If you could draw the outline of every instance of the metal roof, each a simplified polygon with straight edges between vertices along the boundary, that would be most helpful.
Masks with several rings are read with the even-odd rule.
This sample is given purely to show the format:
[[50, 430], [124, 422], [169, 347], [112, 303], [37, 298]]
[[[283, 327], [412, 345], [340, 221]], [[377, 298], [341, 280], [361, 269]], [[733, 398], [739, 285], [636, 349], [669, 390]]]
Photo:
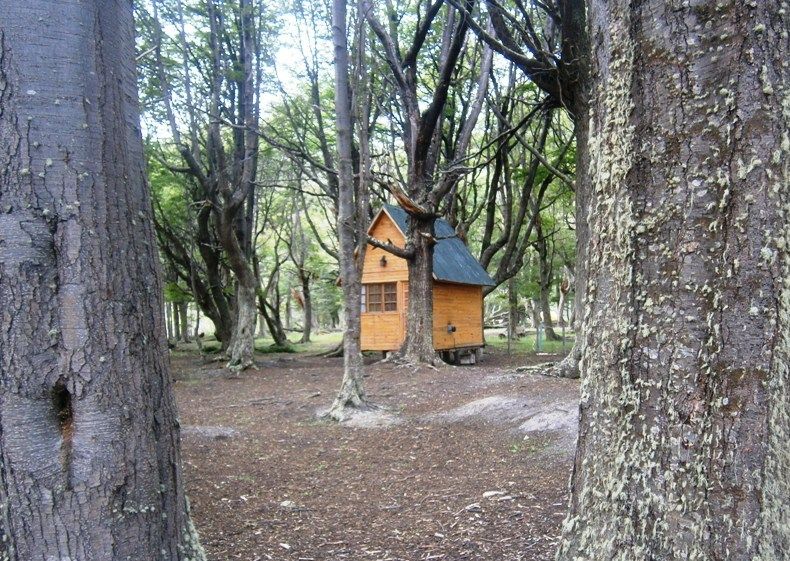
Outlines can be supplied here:
[[[471, 253], [465, 243], [457, 236], [453, 227], [445, 219], [437, 219], [435, 223], [435, 235], [440, 238], [434, 248], [433, 267], [434, 280], [473, 285], [495, 286], [495, 283], [483, 267]], [[393, 220], [405, 239], [408, 229], [408, 215], [403, 209], [396, 205], [384, 204], [383, 209]]]

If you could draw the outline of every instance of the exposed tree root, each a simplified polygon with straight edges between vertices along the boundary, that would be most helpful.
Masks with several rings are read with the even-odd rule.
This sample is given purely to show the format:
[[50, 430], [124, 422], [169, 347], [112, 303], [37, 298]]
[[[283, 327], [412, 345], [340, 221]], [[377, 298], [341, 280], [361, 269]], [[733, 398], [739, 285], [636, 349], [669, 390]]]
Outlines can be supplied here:
[[343, 342], [342, 341], [332, 349], [313, 355], [316, 357], [331, 358], [335, 358], [344, 356]]
[[439, 354], [435, 353], [431, 361], [421, 360], [419, 356], [412, 354], [405, 354], [400, 351], [396, 351], [389, 354], [386, 358], [382, 359], [381, 363], [388, 363], [393, 364], [400, 368], [415, 368], [425, 367], [438, 370], [437, 366], [441, 366], [446, 364], [441, 358]]
[[229, 361], [226, 365], [226, 368], [232, 371], [236, 372], [240, 372], [250, 368], [254, 368], [255, 364], [253, 360], [243, 360], [237, 359]]
[[321, 415], [322, 419], [334, 421], [340, 423], [346, 421], [356, 413], [368, 411], [374, 411], [381, 407], [366, 401], [357, 403], [353, 400], [345, 402], [336, 399], [332, 406], [325, 413]]
[[547, 374], [550, 376], [572, 379], [576, 379], [580, 378], [579, 360], [572, 351], [561, 361], [555, 364]]
[[571, 379], [578, 379], [580, 376], [578, 357], [572, 352], [558, 362], [547, 362], [536, 365], [519, 367], [514, 370], [517, 372], [525, 372], [538, 374], [550, 377], [566, 378]]
[[538, 374], [546, 376], [550, 376], [551, 371], [555, 367], [557, 363], [553, 362], [546, 362], [535, 365], [525, 366], [516, 367], [515, 372], [520, 373], [527, 373]]

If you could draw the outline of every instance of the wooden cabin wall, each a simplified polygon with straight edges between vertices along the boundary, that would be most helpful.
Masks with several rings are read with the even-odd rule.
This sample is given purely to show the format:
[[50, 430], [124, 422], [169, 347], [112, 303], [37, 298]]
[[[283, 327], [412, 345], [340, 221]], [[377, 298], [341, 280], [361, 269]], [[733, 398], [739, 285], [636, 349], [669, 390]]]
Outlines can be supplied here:
[[[366, 350], [390, 351], [399, 349], [405, 337], [405, 307], [404, 290], [407, 290], [408, 266], [406, 261], [381, 249], [368, 245], [366, 251], [362, 279], [362, 284], [398, 282], [398, 310], [394, 312], [367, 312], [361, 314], [361, 349]], [[403, 247], [405, 243], [404, 237], [387, 215], [383, 214], [370, 231], [371, 236], [383, 241], [390, 241], [396, 245]], [[382, 266], [381, 260], [382, 256], [386, 258], [386, 265]]]
[[[362, 350], [390, 351], [399, 349], [405, 339], [408, 284], [408, 265], [406, 261], [385, 251], [368, 245], [366, 252], [362, 280], [363, 284], [398, 282], [398, 310], [393, 312], [366, 312], [361, 315], [362, 329], [361, 338]], [[434, 346], [439, 351], [453, 348], [481, 346], [484, 342], [482, 308], [482, 287], [441, 282], [434, 282], [433, 326]], [[406, 244], [404, 237], [387, 215], [383, 213], [370, 231], [371, 235], [379, 240], [391, 242], [402, 247]], [[447, 332], [447, 324], [455, 325], [456, 329], [452, 334]], [[386, 266], [381, 263], [382, 256], [386, 257]]]
[[361, 314], [361, 346], [362, 350], [390, 351], [399, 349], [405, 338], [405, 321], [406, 313], [404, 301], [404, 290], [407, 290], [407, 281], [399, 281], [397, 290], [398, 310], [389, 312], [367, 312]]
[[[403, 259], [389, 253], [384, 250], [368, 245], [365, 254], [365, 259], [362, 277], [362, 283], [404, 281], [408, 280], [408, 263]], [[386, 215], [382, 215], [371, 230], [370, 235], [382, 241], [390, 241], [394, 244], [401, 247], [405, 247], [405, 239], [392, 221]], [[386, 258], [386, 265], [382, 267], [381, 260], [382, 256]]]
[[[484, 342], [482, 309], [482, 287], [478, 286], [436, 282], [434, 283], [433, 328], [434, 347], [438, 350], [442, 350], [455, 348], [481, 346]], [[448, 334], [447, 328], [448, 324], [455, 326], [457, 331]]]

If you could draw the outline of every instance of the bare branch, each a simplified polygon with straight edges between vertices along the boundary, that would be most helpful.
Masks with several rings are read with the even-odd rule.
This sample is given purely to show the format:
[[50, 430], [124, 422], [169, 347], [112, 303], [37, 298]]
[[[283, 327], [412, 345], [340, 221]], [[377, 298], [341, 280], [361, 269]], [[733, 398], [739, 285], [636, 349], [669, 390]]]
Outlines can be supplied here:
[[368, 244], [386, 251], [398, 257], [408, 260], [413, 259], [414, 255], [413, 251], [395, 245], [389, 240], [386, 242], [381, 241], [374, 237], [368, 235], [367, 240]]

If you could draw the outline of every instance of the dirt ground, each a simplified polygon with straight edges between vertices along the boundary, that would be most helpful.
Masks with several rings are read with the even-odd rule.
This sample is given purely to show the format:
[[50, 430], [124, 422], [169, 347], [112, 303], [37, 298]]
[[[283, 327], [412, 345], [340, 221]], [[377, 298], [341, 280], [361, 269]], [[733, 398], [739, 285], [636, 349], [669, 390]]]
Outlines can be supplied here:
[[316, 414], [328, 406], [340, 382], [342, 360], [291, 354], [259, 356], [260, 369], [234, 376], [220, 369], [221, 363], [205, 363], [195, 354], [172, 359], [182, 428], [186, 483], [194, 517], [204, 545], [211, 560], [406, 560], [541, 560], [552, 559], [564, 513], [576, 430], [578, 383], [514, 371], [514, 366], [551, 360], [554, 356], [512, 356], [494, 350], [477, 365], [416, 370], [387, 364], [371, 364], [365, 385], [373, 401], [384, 408], [337, 425], [319, 420]]

